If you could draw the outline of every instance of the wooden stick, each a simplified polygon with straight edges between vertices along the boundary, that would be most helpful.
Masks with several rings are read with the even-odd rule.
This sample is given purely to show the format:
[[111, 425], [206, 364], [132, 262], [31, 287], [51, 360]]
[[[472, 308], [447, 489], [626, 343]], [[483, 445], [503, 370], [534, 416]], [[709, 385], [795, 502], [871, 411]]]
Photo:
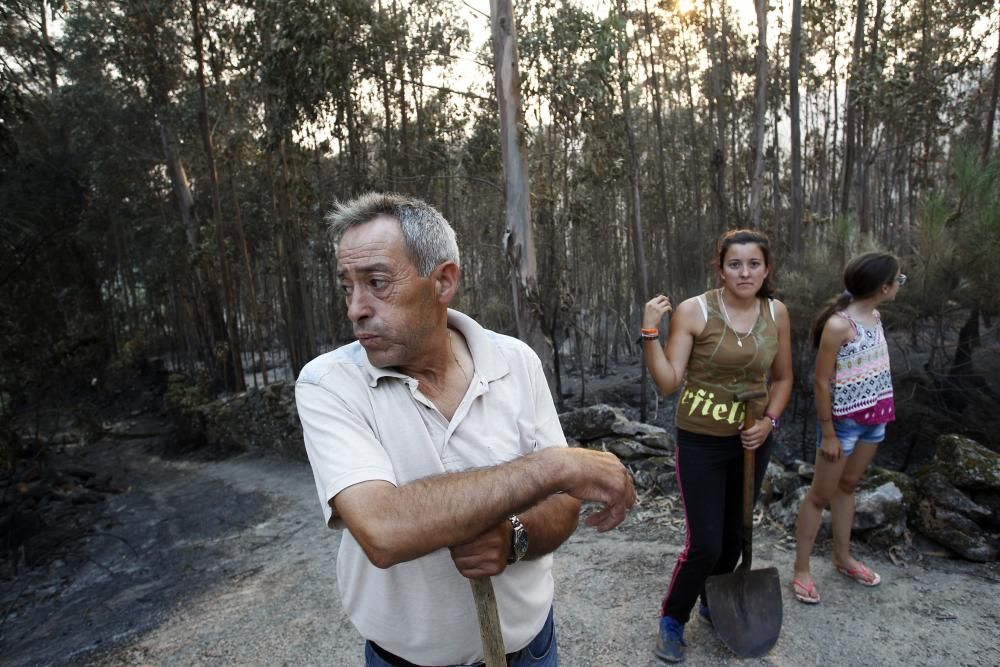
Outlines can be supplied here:
[[484, 653], [484, 660], [486, 667], [506, 667], [506, 658], [496, 599], [490, 576], [482, 579], [469, 579], [475, 601]]

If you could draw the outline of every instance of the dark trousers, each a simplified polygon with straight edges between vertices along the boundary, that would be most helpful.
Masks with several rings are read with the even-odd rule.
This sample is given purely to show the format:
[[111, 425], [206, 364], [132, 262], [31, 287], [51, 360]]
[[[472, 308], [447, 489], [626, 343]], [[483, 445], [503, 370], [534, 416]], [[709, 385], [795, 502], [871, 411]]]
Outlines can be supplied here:
[[[742, 526], [743, 449], [738, 435], [723, 437], [702, 435], [678, 429], [675, 457], [677, 479], [685, 515], [686, 529], [686, 545], [675, 564], [670, 584], [660, 614], [669, 616], [685, 624], [699, 595], [704, 599], [704, 583], [709, 576], [733, 572], [741, 556]], [[769, 438], [755, 453], [755, 480], [754, 497], [756, 501], [773, 446], [773, 438]]]

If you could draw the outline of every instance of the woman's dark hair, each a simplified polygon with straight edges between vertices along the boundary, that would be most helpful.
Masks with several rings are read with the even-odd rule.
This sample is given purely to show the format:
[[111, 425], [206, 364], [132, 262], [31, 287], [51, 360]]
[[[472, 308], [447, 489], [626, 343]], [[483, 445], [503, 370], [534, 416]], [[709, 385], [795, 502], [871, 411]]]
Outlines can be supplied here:
[[900, 260], [893, 254], [882, 252], [867, 252], [852, 259], [847, 265], [843, 274], [845, 291], [828, 302], [812, 324], [811, 339], [814, 349], [819, 347], [824, 326], [831, 316], [847, 307], [852, 300], [869, 298], [875, 294], [884, 286], [891, 286], [900, 270]]
[[757, 293], [756, 297], [771, 297], [774, 292], [774, 284], [772, 280], [774, 273], [774, 269], [770, 250], [769, 239], [763, 232], [751, 229], [738, 229], [728, 231], [717, 240], [717, 251], [712, 265], [721, 272], [726, 255], [731, 245], [746, 244], [756, 244], [762, 251], [765, 266], [768, 270], [768, 275]]

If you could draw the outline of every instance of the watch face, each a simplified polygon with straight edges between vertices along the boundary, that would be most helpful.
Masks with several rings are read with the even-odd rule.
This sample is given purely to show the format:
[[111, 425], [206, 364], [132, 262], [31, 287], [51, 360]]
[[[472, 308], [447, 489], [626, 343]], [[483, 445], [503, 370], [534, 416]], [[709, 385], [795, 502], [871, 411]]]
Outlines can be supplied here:
[[526, 531], [522, 528], [521, 530], [516, 532], [515, 535], [514, 551], [518, 560], [523, 558], [528, 548], [528, 539]]

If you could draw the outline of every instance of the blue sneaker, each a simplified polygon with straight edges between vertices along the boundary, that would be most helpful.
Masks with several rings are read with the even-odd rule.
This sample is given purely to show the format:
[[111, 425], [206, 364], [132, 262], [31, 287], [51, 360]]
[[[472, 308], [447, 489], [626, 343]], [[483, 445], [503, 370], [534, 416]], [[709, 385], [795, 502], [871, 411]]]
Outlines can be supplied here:
[[709, 607], [703, 602], [700, 602], [698, 612], [699, 617], [710, 626], [714, 626]]
[[655, 656], [661, 660], [673, 663], [682, 662], [684, 658], [684, 649], [686, 645], [683, 639], [684, 625], [670, 616], [664, 616], [660, 618], [658, 637], [654, 652]]

